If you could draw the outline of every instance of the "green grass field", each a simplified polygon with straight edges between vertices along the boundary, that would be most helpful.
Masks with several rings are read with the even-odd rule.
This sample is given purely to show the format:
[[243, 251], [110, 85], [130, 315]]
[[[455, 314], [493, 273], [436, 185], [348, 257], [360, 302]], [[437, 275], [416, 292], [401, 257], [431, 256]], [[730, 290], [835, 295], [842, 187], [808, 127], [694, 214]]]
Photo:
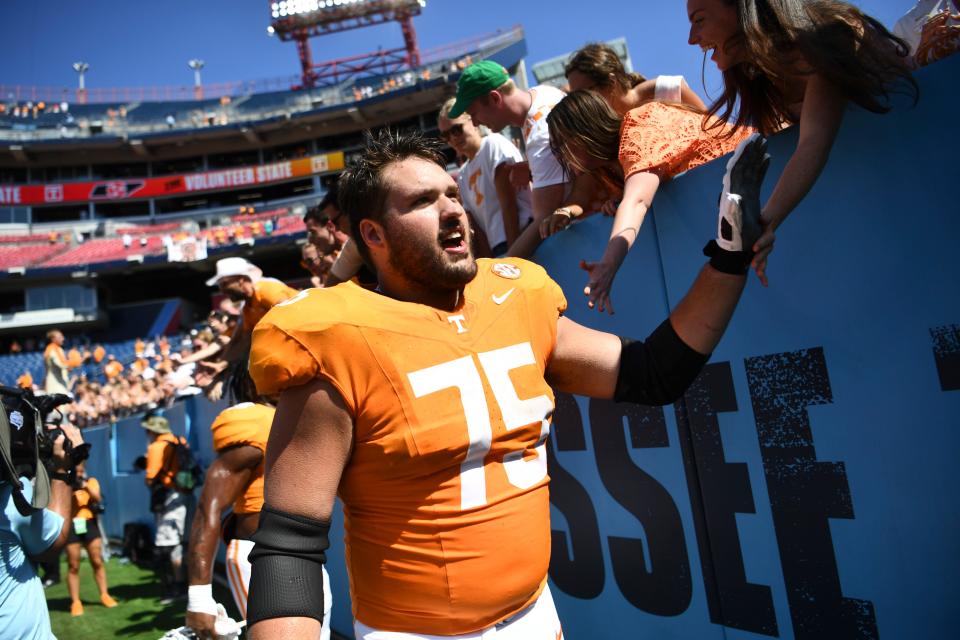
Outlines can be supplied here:
[[[162, 597], [161, 588], [152, 571], [114, 558], [107, 562], [107, 575], [110, 594], [119, 602], [119, 606], [109, 609], [102, 607], [89, 563], [85, 558], [82, 562], [80, 573], [80, 593], [85, 611], [83, 616], [74, 617], [70, 616], [70, 601], [66, 585], [67, 568], [64, 560], [61, 571], [62, 581], [46, 590], [53, 632], [59, 640], [103, 640], [117, 638], [144, 640], [158, 640], [166, 631], [181, 626], [184, 622], [186, 600], [180, 600], [168, 605], [162, 605], [159, 601]], [[214, 597], [225, 606], [232, 616], [237, 616], [230, 592], [214, 584]]]

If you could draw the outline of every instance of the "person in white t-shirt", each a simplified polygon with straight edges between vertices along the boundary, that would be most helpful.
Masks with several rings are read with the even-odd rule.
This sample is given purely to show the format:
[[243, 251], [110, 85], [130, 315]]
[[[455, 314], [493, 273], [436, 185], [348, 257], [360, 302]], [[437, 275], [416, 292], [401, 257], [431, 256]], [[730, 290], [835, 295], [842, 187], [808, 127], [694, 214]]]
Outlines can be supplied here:
[[467, 114], [451, 119], [448, 114], [456, 101], [452, 97], [441, 108], [438, 121], [440, 135], [458, 154], [467, 158], [467, 162], [460, 169], [458, 183], [464, 208], [472, 215], [478, 226], [485, 234], [493, 256], [498, 257], [504, 255], [532, 219], [531, 194], [528, 185], [518, 190], [511, 184], [509, 173], [512, 165], [523, 161], [523, 155], [510, 140], [498, 133], [489, 133], [486, 137]]
[[492, 61], [486, 60], [472, 64], [465, 69], [458, 83], [456, 100], [449, 113], [449, 118], [457, 118], [467, 112], [475, 125], [485, 125], [496, 133], [510, 125], [521, 127], [526, 155], [532, 180], [531, 196], [534, 220], [511, 246], [508, 255], [522, 257], [530, 256], [540, 243], [539, 224], [541, 219], [550, 214], [561, 204], [568, 189], [568, 178], [551, 150], [546, 118], [553, 106], [565, 96], [564, 92], [552, 86], [541, 85], [525, 91], [518, 89], [502, 66]]

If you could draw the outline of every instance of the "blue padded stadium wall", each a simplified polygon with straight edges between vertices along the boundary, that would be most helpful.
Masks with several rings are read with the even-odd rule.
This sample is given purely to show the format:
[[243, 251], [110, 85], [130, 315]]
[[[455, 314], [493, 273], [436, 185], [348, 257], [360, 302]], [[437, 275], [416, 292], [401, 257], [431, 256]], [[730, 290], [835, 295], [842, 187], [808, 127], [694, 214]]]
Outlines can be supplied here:
[[[821, 179], [782, 228], [769, 263], [769, 289], [752, 276], [732, 323], [701, 378], [676, 407], [646, 408], [559, 397], [552, 436], [553, 591], [568, 638], [928, 638], [957, 636], [953, 607], [960, 590], [960, 518], [956, 464], [960, 448], [960, 229], [956, 192], [956, 146], [942, 126], [959, 99], [960, 55], [918, 72], [922, 100], [881, 117], [851, 108]], [[614, 317], [586, 308], [579, 259], [598, 260], [611, 228], [609, 219], [589, 219], [544, 244], [537, 257], [566, 291], [571, 319], [622, 335], [644, 338], [684, 296], [705, 260], [699, 252], [716, 229], [716, 206], [725, 160], [699, 168], [663, 186], [613, 289]], [[763, 193], [768, 197], [796, 143], [796, 128], [771, 139], [772, 162]]]
[[[955, 249], [960, 227], [953, 182], [956, 164], [952, 132], [943, 130], [960, 98], [954, 79], [960, 76], [960, 55], [919, 72], [921, 103], [882, 117], [851, 109], [821, 180], [781, 230], [769, 264], [769, 289], [752, 277], [730, 328], [697, 383], [676, 406], [654, 409], [559, 395], [549, 444], [553, 535], [551, 585], [567, 638], [786, 639], [956, 637], [953, 608], [960, 592], [960, 516], [956, 467], [960, 444], [960, 255]], [[569, 317], [590, 326], [638, 338], [645, 337], [681, 299], [704, 262], [699, 250], [715, 232], [717, 199], [724, 161], [699, 168], [661, 187], [652, 212], [613, 286], [614, 317], [588, 310], [581, 292], [586, 280], [578, 259], [599, 259], [609, 233], [610, 219], [592, 217], [546, 242], [536, 256], [567, 292]], [[146, 440], [136, 418], [86, 432], [98, 443], [89, 468], [105, 483], [107, 532], [116, 537], [128, 521], [151, 522], [142, 474], [132, 473], [132, 459], [145, 452]], [[168, 413], [176, 432], [187, 434], [206, 464], [212, 460], [209, 426], [221, 406], [193, 398]], [[341, 517], [335, 515], [328, 566], [334, 593], [333, 629], [352, 636]], [[768, 196], [797, 140], [793, 129], [771, 139], [772, 165], [764, 189]]]

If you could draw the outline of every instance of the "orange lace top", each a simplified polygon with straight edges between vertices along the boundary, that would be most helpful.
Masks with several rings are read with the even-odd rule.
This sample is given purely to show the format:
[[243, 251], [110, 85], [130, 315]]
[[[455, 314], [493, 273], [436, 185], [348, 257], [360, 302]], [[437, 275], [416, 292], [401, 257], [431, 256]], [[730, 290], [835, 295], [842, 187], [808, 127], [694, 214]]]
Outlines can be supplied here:
[[720, 129], [702, 130], [703, 116], [690, 110], [660, 102], [648, 102], [628, 112], [625, 116], [621, 127], [619, 157], [625, 180], [635, 173], [648, 172], [657, 175], [663, 182], [681, 173], [732, 152], [740, 142], [753, 133], [752, 129], [744, 127], [729, 137], [721, 137], [729, 131], [729, 124]]

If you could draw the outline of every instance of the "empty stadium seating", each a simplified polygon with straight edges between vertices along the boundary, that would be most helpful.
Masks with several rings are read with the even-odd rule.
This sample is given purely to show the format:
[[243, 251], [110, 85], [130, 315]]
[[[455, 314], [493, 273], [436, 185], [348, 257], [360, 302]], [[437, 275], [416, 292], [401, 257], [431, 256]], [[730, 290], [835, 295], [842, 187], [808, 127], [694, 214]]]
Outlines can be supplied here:
[[5, 270], [16, 267], [28, 267], [37, 265], [45, 260], [65, 251], [67, 247], [63, 244], [36, 244], [21, 246], [0, 246], [0, 269]]
[[140, 255], [144, 256], [160, 254], [165, 251], [161, 236], [149, 236], [146, 246], [141, 246], [137, 238], [129, 248], [124, 248], [122, 238], [106, 238], [89, 240], [37, 266], [47, 267], [78, 266], [93, 263], [126, 260], [129, 255]]
[[0, 244], [20, 244], [34, 242], [49, 241], [49, 233], [40, 233], [38, 234], [12, 235], [0, 235]]
[[117, 234], [128, 234], [132, 236], [156, 234], [169, 233], [179, 230], [182, 226], [182, 222], [176, 222], [166, 223], [151, 225], [134, 226], [119, 228], [116, 231]]

